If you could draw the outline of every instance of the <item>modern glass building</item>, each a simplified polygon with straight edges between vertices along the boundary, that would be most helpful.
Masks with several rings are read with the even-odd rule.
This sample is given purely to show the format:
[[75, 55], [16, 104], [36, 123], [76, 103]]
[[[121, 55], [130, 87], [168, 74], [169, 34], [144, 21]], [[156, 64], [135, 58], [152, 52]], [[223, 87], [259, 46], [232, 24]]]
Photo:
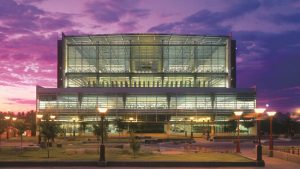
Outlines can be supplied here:
[[[102, 35], [68, 36], [63, 34], [62, 39], [58, 41], [58, 69], [57, 88], [44, 88], [37, 85], [37, 111], [41, 113], [49, 113], [55, 115], [69, 133], [78, 129], [82, 122], [90, 125], [98, 120], [97, 107], [108, 107], [107, 118], [110, 123], [109, 127], [111, 132], [115, 131], [113, 120], [120, 119], [128, 123], [135, 122], [145, 132], [150, 131], [154, 128], [159, 128], [165, 132], [180, 132], [193, 130], [196, 134], [208, 129], [212, 133], [223, 133], [228, 119], [238, 110], [247, 113], [252, 112], [256, 104], [256, 90], [249, 88], [236, 88], [236, 42], [228, 36], [176, 35], [172, 34], [116, 34]], [[87, 127], [86, 132], [91, 132]]]

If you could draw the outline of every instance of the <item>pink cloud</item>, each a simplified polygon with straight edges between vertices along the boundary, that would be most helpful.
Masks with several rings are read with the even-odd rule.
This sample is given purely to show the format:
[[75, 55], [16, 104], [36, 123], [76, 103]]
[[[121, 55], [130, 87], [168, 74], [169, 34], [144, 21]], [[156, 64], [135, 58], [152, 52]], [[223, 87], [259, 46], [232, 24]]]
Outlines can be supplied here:
[[35, 105], [36, 103], [36, 101], [31, 99], [27, 99], [15, 98], [8, 98], [9, 104], [20, 104], [31, 105]]

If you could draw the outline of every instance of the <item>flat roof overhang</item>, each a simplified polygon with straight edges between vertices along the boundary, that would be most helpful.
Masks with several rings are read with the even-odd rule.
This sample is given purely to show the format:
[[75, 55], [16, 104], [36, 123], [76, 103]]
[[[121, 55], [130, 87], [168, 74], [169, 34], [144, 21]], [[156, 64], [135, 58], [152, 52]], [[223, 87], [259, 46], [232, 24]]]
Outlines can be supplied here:
[[87, 94], [85, 95], [92, 94], [103, 94], [112, 95], [121, 94], [119, 95], [126, 94], [138, 94], [136, 95], [143, 94], [151, 94], [155, 95], [164, 94], [175, 94], [173, 95], [180, 94], [191, 94], [189, 95], [198, 94], [208, 94], [206, 95], [213, 94], [239, 94], [252, 95], [252, 96], [256, 95], [256, 90], [253, 88], [173, 88], [175, 87], [169, 88], [165, 87], [155, 88], [136, 88], [132, 87], [124, 88], [93, 88], [95, 87], [87, 88], [76, 87], [68, 88], [44, 88], [40, 86], [37, 86], [36, 91], [38, 95], [43, 94]]

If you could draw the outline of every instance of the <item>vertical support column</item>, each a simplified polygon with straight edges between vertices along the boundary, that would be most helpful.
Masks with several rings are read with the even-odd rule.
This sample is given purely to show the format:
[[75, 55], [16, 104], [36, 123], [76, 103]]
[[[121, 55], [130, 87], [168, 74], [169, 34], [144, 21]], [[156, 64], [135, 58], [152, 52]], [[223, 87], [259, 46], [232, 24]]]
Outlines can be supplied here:
[[170, 108], [170, 104], [171, 98], [170, 94], [167, 94], [167, 104], [169, 110]]
[[230, 74], [229, 74], [230, 76], [229, 77], [230, 87], [235, 88], [236, 88], [236, 76], [237, 78], [236, 73], [236, 41], [234, 40], [230, 40], [230, 44], [231, 44], [229, 49], [231, 50], [230, 63], [231, 66], [227, 69], [230, 69]]
[[161, 51], [161, 62], [160, 73], [164, 73], [163, 69], [164, 67], [164, 40], [162, 40], [161, 49], [160, 47]]
[[126, 97], [127, 97], [125, 93], [122, 97], [123, 104], [123, 108], [126, 109]]
[[57, 87], [59, 88], [63, 87], [63, 79], [64, 69], [66, 69], [64, 65], [62, 64], [64, 64], [63, 59], [64, 59], [63, 56], [63, 40], [58, 40], [57, 43]]
[[[99, 67], [100, 62], [99, 55], [100, 51], [99, 53], [99, 48], [100, 44], [98, 43], [96, 47], [96, 79], [97, 83], [96, 83], [99, 88], [100, 84], [100, 81], [99, 74], [100, 76]], [[103, 87], [102, 85], [101, 87]]]
[[[130, 59], [129, 57], [130, 61], [130, 64], [129, 62], [130, 66], [129, 65], [130, 69], [129, 72], [132, 73], [133, 71], [133, 66], [132, 68], [133, 64], [132, 51], [133, 45], [132, 47], [132, 42], [133, 41], [129, 40], [129, 48], [130, 46], [129, 51], [129, 55]], [[131, 81], [130, 82], [131, 84]]]
[[194, 51], [193, 49], [194, 55], [194, 59], [193, 70], [196, 74], [198, 72], [197, 70], [196, 72], [198, 63], [197, 60], [197, 54], [198, 56], [197, 49], [197, 44], [195, 40], [194, 43], [194, 47], [193, 45]]
[[215, 95], [212, 93], [210, 94], [211, 98], [211, 105], [213, 111], [215, 108]]

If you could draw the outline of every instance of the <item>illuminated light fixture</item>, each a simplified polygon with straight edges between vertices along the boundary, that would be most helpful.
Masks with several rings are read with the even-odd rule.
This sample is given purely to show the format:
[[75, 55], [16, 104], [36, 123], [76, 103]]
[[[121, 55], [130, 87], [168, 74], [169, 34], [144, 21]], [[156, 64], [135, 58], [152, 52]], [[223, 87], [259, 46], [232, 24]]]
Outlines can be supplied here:
[[12, 120], [15, 121], [18, 119], [15, 117], [13, 117]]
[[133, 121], [135, 119], [133, 117], [129, 117], [129, 121]]
[[39, 119], [40, 119], [44, 116], [42, 114], [38, 114], [35, 116]]
[[256, 108], [254, 109], [255, 113], [260, 114], [265, 113], [263, 112], [267, 109], [263, 108]]
[[57, 116], [54, 115], [50, 115], [50, 118], [53, 119]]
[[194, 117], [190, 117], [190, 120], [194, 120]]
[[5, 116], [5, 118], [4, 116], [5, 120], [9, 120], [10, 118], [10, 116]]
[[108, 109], [106, 108], [100, 108], [102, 107], [98, 108], [97, 109], [100, 114], [105, 114], [106, 113]]
[[268, 114], [266, 115], [270, 116], [274, 116], [277, 112], [275, 111], [271, 111], [266, 113]]
[[241, 111], [236, 111], [234, 112], [235, 116], [240, 116], [244, 113]]

